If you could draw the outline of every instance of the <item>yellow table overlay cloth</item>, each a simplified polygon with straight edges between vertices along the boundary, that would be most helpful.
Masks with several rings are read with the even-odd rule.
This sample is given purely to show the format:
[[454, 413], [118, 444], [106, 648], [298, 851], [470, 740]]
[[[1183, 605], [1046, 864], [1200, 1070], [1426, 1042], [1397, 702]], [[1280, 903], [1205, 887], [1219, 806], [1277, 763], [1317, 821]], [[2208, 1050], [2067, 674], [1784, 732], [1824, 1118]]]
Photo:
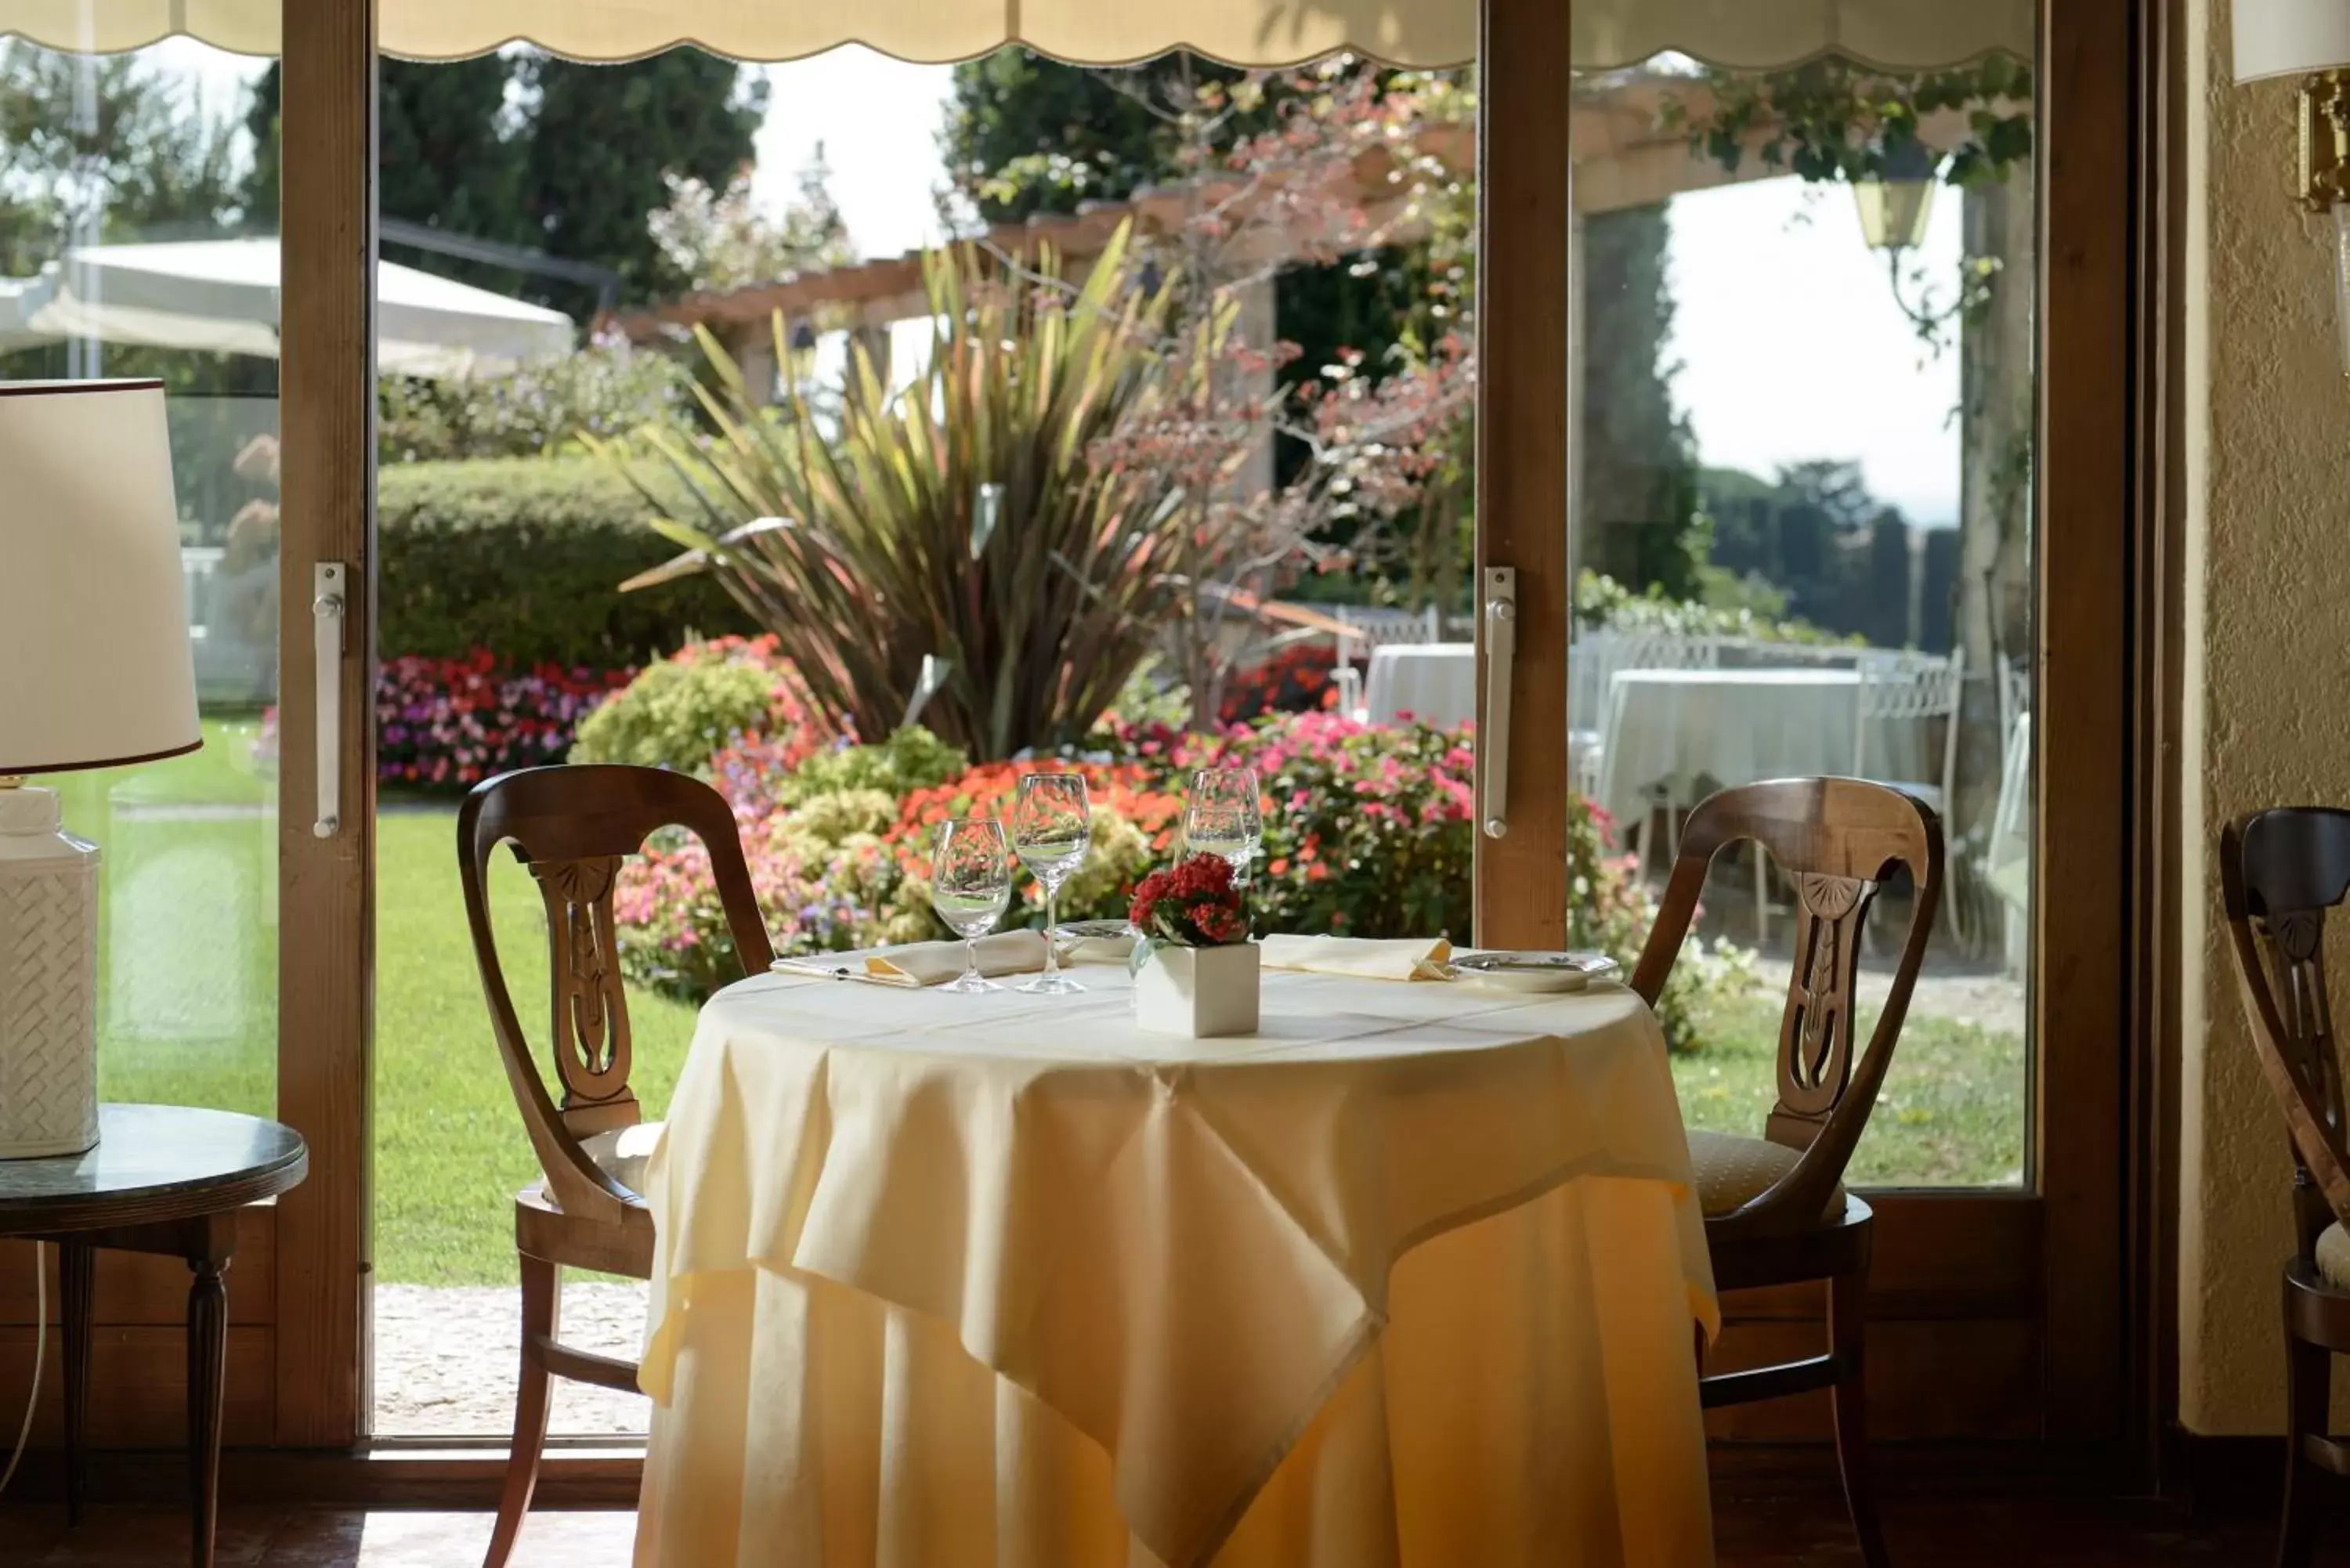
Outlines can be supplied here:
[[1193, 1043], [1139, 1030], [1122, 969], [1087, 966], [1084, 996], [951, 995], [772, 973], [733, 985], [706, 1004], [647, 1181], [659, 1236], [641, 1386], [656, 1400], [637, 1547], [639, 1568], [1487, 1568], [1588, 1563], [1666, 1568], [1713, 1561], [1690, 1323], [1719, 1319], [1665, 1047], [1648, 1009], [1618, 985], [1558, 996], [1268, 971], [1257, 1037]]

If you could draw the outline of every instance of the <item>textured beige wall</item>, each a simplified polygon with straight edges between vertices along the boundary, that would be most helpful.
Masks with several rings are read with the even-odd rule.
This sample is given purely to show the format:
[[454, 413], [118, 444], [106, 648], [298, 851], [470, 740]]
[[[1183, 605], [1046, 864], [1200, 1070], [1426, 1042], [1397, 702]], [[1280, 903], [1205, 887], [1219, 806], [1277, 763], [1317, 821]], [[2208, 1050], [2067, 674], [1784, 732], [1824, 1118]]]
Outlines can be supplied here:
[[2192, 1430], [2214, 1434], [2281, 1431], [2282, 1400], [2277, 1265], [2291, 1251], [2288, 1161], [2281, 1119], [2260, 1080], [2226, 957], [2213, 854], [2221, 824], [2264, 805], [2350, 802], [2350, 392], [2335, 342], [2331, 288], [2332, 223], [2303, 216], [2288, 197], [2295, 148], [2291, 83], [2236, 87], [2230, 78], [2227, 0], [2189, 0], [2188, 169], [2188, 675], [2186, 684], [2185, 894], [2180, 1243], [2180, 1418]]

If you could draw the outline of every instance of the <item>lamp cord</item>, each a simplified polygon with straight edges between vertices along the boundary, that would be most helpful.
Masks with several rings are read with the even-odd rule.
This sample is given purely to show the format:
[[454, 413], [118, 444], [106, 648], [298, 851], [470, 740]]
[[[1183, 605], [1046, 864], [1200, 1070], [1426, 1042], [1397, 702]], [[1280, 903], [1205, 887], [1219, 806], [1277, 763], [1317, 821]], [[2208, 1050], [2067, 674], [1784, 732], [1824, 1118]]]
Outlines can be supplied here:
[[46, 1262], [47, 1248], [37, 1241], [35, 1245], [36, 1322], [33, 1374], [25, 1413], [14, 1450], [5, 1471], [0, 1471], [0, 1493], [4, 1493], [15, 1474], [27, 1446], [44, 1369], [47, 1327]]

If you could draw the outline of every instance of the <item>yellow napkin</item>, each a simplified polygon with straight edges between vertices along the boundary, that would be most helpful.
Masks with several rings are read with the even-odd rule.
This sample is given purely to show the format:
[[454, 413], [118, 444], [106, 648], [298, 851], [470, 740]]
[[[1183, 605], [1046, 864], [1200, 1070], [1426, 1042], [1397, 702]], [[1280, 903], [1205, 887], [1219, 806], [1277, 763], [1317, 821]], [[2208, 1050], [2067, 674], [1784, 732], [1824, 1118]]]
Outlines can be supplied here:
[[1453, 977], [1448, 964], [1452, 950], [1444, 939], [1373, 940], [1325, 936], [1272, 935], [1262, 940], [1259, 961], [1263, 967], [1395, 981], [1448, 981]]
[[[944, 983], [962, 976], [966, 967], [965, 944], [956, 940], [899, 945], [867, 952], [777, 961], [778, 971], [827, 973], [909, 989]], [[975, 945], [980, 971], [991, 977], [1042, 971], [1045, 957], [1045, 937], [1039, 931], [1023, 929], [981, 938]]]

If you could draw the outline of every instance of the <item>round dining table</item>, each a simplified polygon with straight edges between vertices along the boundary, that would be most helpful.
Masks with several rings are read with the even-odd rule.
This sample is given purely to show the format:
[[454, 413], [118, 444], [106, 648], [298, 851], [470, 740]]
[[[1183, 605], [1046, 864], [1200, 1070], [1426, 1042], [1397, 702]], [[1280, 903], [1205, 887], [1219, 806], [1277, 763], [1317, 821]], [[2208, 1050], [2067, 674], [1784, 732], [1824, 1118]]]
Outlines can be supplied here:
[[[1640, 669], [1619, 670], [1611, 677], [1599, 764], [1599, 802], [1620, 824], [1638, 821], [1651, 786], [1667, 785], [1676, 799], [1695, 801], [1702, 786], [1725, 787], [1780, 777], [1850, 774], [1855, 769], [1861, 677], [1856, 669], [1806, 666], [1744, 669]], [[1923, 724], [1873, 721], [1869, 737], [1868, 772], [1874, 778], [1927, 780]]]
[[1370, 652], [1365, 696], [1366, 722], [1375, 726], [1388, 726], [1415, 721], [1438, 729], [1453, 729], [1476, 720], [1476, 651], [1474, 643], [1424, 643], [1379, 646]]
[[1123, 964], [1080, 966], [1084, 995], [966, 995], [777, 971], [737, 982], [705, 1004], [646, 1183], [658, 1239], [641, 1384], [654, 1402], [635, 1558], [640, 1568], [794, 1563], [805, 1568], [1484, 1568], [1711, 1564], [1713, 1554], [1691, 1324], [1713, 1333], [1720, 1321], [1680, 1119], [1657, 1022], [1634, 993], [1611, 981], [1565, 996], [1328, 973], [1266, 971], [1256, 1034], [1198, 1041], [1139, 1029]]

